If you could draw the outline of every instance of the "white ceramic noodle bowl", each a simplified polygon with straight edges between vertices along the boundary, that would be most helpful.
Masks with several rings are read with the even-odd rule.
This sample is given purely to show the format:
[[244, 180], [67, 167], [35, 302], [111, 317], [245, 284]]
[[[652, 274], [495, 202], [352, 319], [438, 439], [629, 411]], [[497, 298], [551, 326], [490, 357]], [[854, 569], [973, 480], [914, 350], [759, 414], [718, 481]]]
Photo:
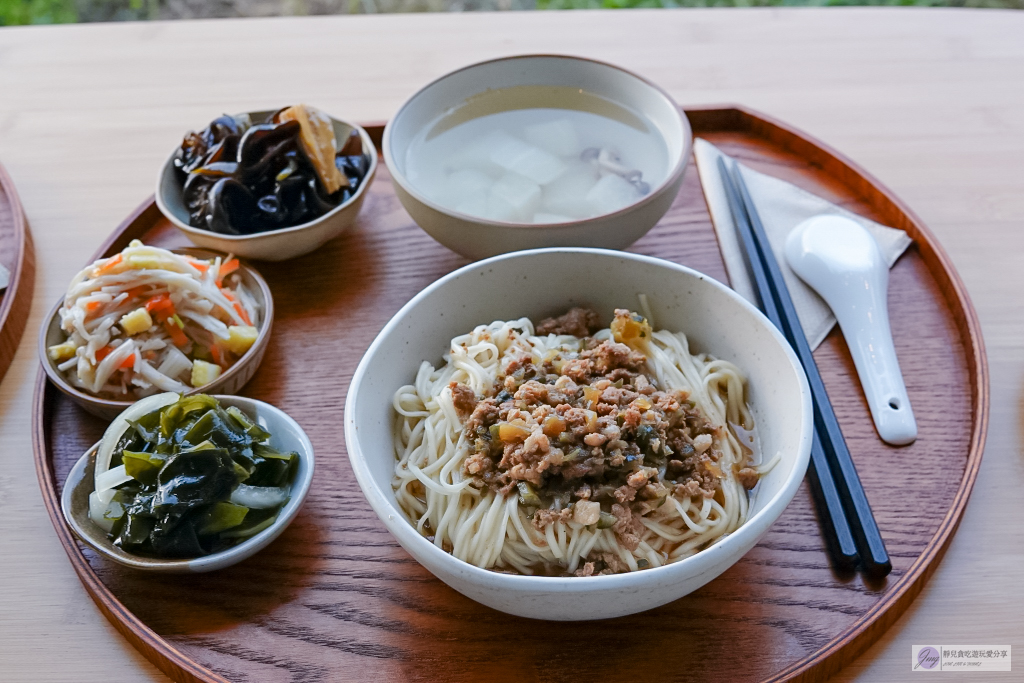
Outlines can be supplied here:
[[[375, 512], [403, 547], [437, 577], [464, 595], [498, 610], [525, 617], [555, 620], [584, 620], [614, 617], [650, 609], [690, 593], [718, 576], [752, 548], [793, 498], [807, 467], [812, 433], [811, 401], [805, 374], [787, 342], [761, 313], [727, 287], [705, 275], [670, 262], [633, 254], [593, 249], [552, 248], [513, 253], [470, 264], [431, 284], [401, 309], [377, 336], [357, 367], [350, 386], [345, 411], [345, 436], [349, 457], [358, 482]], [[577, 305], [591, 305], [608, 321], [614, 308], [638, 308], [637, 293], [648, 294], [656, 328], [686, 332], [693, 351], [705, 351], [738, 364], [749, 376], [749, 399], [765, 458], [780, 454], [780, 462], [761, 481], [745, 525], [695, 556], [663, 567], [626, 574], [580, 578], [538, 577], [502, 574], [472, 566], [449, 555], [420, 535], [398, 508], [391, 484], [396, 460], [392, 437], [394, 391], [412, 381], [422, 360], [438, 364], [453, 337], [495, 320], [528, 316], [535, 321]]]
[[[469, 258], [476, 259], [516, 250], [556, 246], [588, 246], [622, 249], [640, 238], [667, 212], [678, 193], [692, 148], [692, 134], [688, 121], [672, 98], [655, 84], [619, 67], [589, 59], [552, 55], [523, 55], [479, 63], [454, 71], [425, 86], [402, 106], [385, 128], [382, 149], [398, 198], [417, 224], [440, 243]], [[441, 115], [484, 91], [527, 85], [564, 86], [581, 89], [618, 104], [645, 117], [664, 142], [668, 165], [665, 178], [640, 200], [620, 210], [590, 218], [551, 224], [514, 223], [489, 220], [446, 208], [430, 199], [406, 178], [406, 154], [417, 135]]]

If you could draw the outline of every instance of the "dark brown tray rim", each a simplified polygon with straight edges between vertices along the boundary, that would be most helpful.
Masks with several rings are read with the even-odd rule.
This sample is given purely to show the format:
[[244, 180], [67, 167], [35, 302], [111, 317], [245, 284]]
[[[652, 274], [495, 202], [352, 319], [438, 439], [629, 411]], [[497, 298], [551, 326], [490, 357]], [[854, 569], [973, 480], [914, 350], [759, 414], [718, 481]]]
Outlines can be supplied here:
[[[878, 601], [858, 621], [819, 650], [778, 673], [768, 681], [818, 681], [827, 679], [867, 649], [896, 621], [922, 589], [944, 553], [962, 517], [979, 470], [987, 432], [989, 409], [989, 379], [987, 361], [979, 320], [965, 288], [951, 262], [933, 234], [909, 208], [874, 177], [834, 149], [780, 121], [740, 105], [713, 105], [684, 108], [696, 136], [707, 130], [744, 132], [773, 140], [778, 146], [811, 160], [823, 171], [839, 178], [886, 215], [888, 224], [906, 231], [914, 241], [927, 267], [936, 279], [955, 318], [969, 364], [972, 402], [972, 430], [964, 474], [952, 504], [929, 543], [891, 592]], [[105, 586], [89, 564], [62, 517], [55, 475], [49, 456], [46, 429], [56, 392], [39, 368], [33, 399], [33, 450], [37, 474], [47, 511], [72, 565], [94, 602], [120, 633], [150, 661], [175, 681], [229, 683], [227, 679], [190, 660], [186, 655], [159, 636], [130, 611]], [[152, 196], [128, 216], [94, 254], [93, 259], [127, 246], [129, 229], [147, 213], [158, 212]], [[363, 125], [376, 145], [380, 146], [384, 123], [376, 122]]]
[[34, 286], [35, 264], [33, 244], [22, 205], [12, 179], [2, 165], [0, 165], [0, 187], [9, 204], [13, 222], [14, 235], [15, 261], [10, 271], [10, 281], [0, 304], [0, 380], [5, 375], [12, 362], [25, 327], [30, 310]]

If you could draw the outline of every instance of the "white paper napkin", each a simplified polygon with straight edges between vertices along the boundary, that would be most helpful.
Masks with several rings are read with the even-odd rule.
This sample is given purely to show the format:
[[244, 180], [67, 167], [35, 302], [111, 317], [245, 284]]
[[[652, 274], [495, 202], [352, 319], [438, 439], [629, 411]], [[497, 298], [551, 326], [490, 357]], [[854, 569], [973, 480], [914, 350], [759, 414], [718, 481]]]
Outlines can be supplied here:
[[[740, 164], [741, 171], [782, 271], [804, 331], [812, 350], [822, 342], [837, 321], [828, 305], [789, 268], [784, 255], [784, 245], [791, 230], [808, 218], [823, 214], [838, 214], [862, 224], [875, 237], [890, 268], [912, 241], [904, 231], [884, 226], [853, 213], [790, 183], [755, 171]], [[717, 166], [718, 156], [729, 158], [708, 141], [698, 138], [694, 145], [695, 160], [730, 282], [734, 290], [756, 305], [758, 301], [744, 263], [744, 255], [738, 238]]]

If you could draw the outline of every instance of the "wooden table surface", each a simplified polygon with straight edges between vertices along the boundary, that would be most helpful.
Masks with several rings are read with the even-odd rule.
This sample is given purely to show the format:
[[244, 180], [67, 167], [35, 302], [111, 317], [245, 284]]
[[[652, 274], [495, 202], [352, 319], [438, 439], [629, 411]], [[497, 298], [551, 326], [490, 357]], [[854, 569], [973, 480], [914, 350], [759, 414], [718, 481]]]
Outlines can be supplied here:
[[[30, 430], [32, 385], [37, 368], [36, 333], [42, 317], [76, 271], [123, 217], [152, 192], [158, 168], [187, 128], [200, 127], [219, 113], [272, 108], [303, 100], [354, 120], [385, 120], [415, 88], [454, 68], [486, 58], [528, 52], [574, 53], [619, 63], [665, 86], [681, 104], [738, 102], [783, 119], [836, 147], [875, 174], [918, 213], [950, 252], [982, 321], [991, 371], [992, 409], [985, 459], [963, 522], [938, 570], [907, 614], [835, 681], [890, 681], [906, 678], [912, 644], [1014, 645], [1024, 653], [1024, 348], [1024, 11], [833, 8], [825, 9], [752, 9], [361, 16], [16, 28], [0, 28], [0, 159], [15, 180], [31, 225], [38, 261], [33, 309], [15, 361], [0, 388], [0, 679], [14, 681], [164, 681], [165, 677], [129, 646], [101, 616], [73, 574], [42, 506], [32, 461]], [[975, 681], [1021, 680], [1024, 658], [1012, 674], [975, 674]]]

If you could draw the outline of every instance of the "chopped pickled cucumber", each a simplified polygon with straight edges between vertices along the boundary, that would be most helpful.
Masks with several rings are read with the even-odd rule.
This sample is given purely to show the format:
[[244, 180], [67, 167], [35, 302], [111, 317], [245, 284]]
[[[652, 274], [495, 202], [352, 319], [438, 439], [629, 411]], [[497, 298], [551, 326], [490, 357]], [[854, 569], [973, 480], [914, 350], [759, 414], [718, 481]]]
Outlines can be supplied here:
[[55, 362], [62, 362], [75, 356], [76, 352], [76, 346], [71, 340], [66, 342], [48, 347], [47, 353], [49, 358]]
[[227, 502], [217, 502], [207, 514], [206, 522], [199, 530], [199, 535], [206, 535], [218, 533], [236, 527], [242, 523], [249, 511], [246, 507]]
[[241, 539], [248, 538], [257, 534], [265, 529], [270, 527], [276, 520], [276, 514], [250, 526], [242, 526], [225, 532], [221, 534], [221, 538], [228, 539]]
[[156, 482], [157, 474], [166, 462], [166, 458], [154, 454], [124, 450], [121, 454], [126, 473], [143, 484], [150, 485]]
[[519, 499], [521, 504], [528, 506], [541, 506], [541, 501], [535, 490], [528, 482], [521, 481], [516, 484], [519, 491]]
[[222, 371], [221, 366], [198, 359], [193, 362], [191, 376], [191, 383], [193, 387], [199, 387], [204, 386], [214, 381], [221, 375]]
[[224, 342], [224, 345], [232, 352], [240, 356], [247, 352], [250, 347], [255, 343], [258, 335], [258, 331], [256, 327], [247, 325], [233, 325], [228, 327], [229, 335], [229, 339]]
[[145, 307], [141, 307], [121, 317], [119, 323], [121, 327], [127, 335], [132, 336], [147, 331], [153, 324], [152, 318]]

